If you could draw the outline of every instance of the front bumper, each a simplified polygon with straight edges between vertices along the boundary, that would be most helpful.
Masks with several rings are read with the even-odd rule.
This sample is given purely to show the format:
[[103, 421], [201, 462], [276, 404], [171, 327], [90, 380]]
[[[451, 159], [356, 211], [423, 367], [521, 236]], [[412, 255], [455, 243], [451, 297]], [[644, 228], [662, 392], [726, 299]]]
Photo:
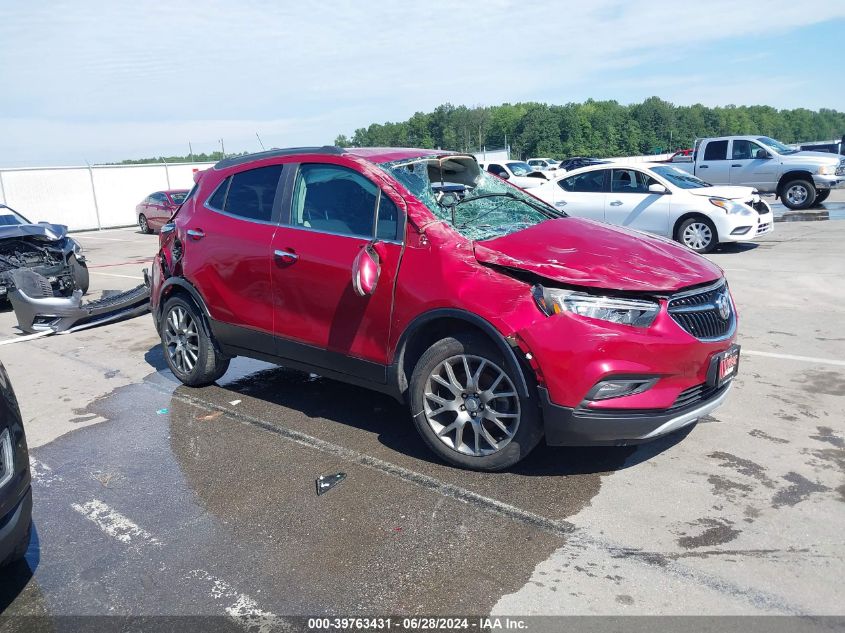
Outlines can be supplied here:
[[32, 491], [31, 486], [27, 486], [26, 490], [18, 504], [0, 520], [0, 564], [6, 561], [24, 538], [31, 523], [32, 507]]
[[814, 175], [813, 178], [814, 183], [817, 189], [837, 189], [845, 187], [845, 174], [841, 175]]
[[642, 443], [665, 435], [689, 425], [708, 414], [721, 405], [730, 390], [732, 383], [728, 383], [701, 400], [685, 406], [663, 410], [644, 411], [617, 409], [596, 410], [583, 407], [570, 408], [557, 405], [550, 401], [548, 391], [540, 387], [539, 392], [545, 427], [546, 444], [554, 446], [617, 446]]

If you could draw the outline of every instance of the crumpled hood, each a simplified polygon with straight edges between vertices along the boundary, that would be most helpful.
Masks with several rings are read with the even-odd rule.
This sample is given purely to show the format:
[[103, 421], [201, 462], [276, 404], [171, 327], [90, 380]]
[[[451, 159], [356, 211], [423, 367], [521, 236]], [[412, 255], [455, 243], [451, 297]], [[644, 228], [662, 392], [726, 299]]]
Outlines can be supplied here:
[[755, 189], [751, 187], [739, 186], [713, 186], [684, 190], [688, 193], [699, 196], [710, 197], [717, 197], [734, 200], [747, 200], [752, 198], [755, 194]]
[[713, 281], [722, 277], [722, 270], [710, 261], [673, 242], [634, 231], [581, 218], [568, 217], [543, 222], [527, 229], [504, 236], [474, 243], [475, 257], [479, 262], [527, 271], [563, 284], [626, 291], [651, 292], [673, 292], [685, 287]]
[[0, 240], [9, 238], [32, 237], [43, 239], [47, 241], [57, 241], [66, 237], [68, 229], [66, 225], [42, 223], [36, 224], [26, 224], [18, 225], [0, 226]]

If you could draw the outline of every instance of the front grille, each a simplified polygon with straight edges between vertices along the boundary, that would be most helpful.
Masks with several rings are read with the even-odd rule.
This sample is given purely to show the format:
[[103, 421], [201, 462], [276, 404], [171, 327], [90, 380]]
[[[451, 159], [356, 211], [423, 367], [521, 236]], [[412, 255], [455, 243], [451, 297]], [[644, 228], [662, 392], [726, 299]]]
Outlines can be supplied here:
[[753, 208], [761, 215], [769, 213], [770, 210], [766, 204], [761, 200], [757, 202], [749, 201], [747, 204]]
[[690, 291], [681, 293], [668, 301], [668, 312], [675, 322], [685, 330], [697, 338], [704, 340], [711, 340], [724, 338], [732, 334], [736, 322], [733, 306], [728, 293], [726, 283], [723, 281], [716, 285], [704, 288], [699, 291]]
[[756, 232], [758, 235], [768, 231], [771, 227], [771, 223], [759, 223], [758, 227]]

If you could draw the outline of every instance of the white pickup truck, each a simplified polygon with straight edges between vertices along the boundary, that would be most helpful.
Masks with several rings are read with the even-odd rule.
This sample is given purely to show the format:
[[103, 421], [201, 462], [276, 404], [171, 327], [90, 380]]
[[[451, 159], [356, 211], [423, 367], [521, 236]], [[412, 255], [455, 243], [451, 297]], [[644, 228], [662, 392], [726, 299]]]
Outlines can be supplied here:
[[676, 159], [672, 161], [673, 165], [692, 173], [699, 178], [715, 185], [737, 185], [754, 187], [760, 193], [774, 193], [790, 209], [805, 209], [826, 199], [832, 189], [845, 186], [845, 158], [828, 153], [796, 150], [766, 136], [728, 136], [698, 140], [691, 160]]

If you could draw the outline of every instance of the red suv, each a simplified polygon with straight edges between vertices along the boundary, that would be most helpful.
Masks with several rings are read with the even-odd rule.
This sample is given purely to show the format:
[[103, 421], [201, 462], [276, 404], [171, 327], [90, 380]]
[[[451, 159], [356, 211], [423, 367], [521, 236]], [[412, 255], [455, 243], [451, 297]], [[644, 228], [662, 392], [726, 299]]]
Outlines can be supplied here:
[[625, 445], [653, 439], [694, 422], [722, 404], [737, 369], [739, 349], [734, 343], [738, 317], [720, 268], [672, 241], [566, 215], [479, 168], [473, 156], [419, 149], [314, 147], [278, 150], [227, 159], [196, 175], [196, 184], [173, 219], [163, 227], [152, 277], [152, 309], [170, 369], [184, 385], [204, 386], [223, 376], [231, 357], [242, 355], [270, 361], [385, 392], [408, 404], [414, 425], [430, 448], [449, 463], [474, 470], [500, 470], [524, 458], [544, 436], [550, 445]]

